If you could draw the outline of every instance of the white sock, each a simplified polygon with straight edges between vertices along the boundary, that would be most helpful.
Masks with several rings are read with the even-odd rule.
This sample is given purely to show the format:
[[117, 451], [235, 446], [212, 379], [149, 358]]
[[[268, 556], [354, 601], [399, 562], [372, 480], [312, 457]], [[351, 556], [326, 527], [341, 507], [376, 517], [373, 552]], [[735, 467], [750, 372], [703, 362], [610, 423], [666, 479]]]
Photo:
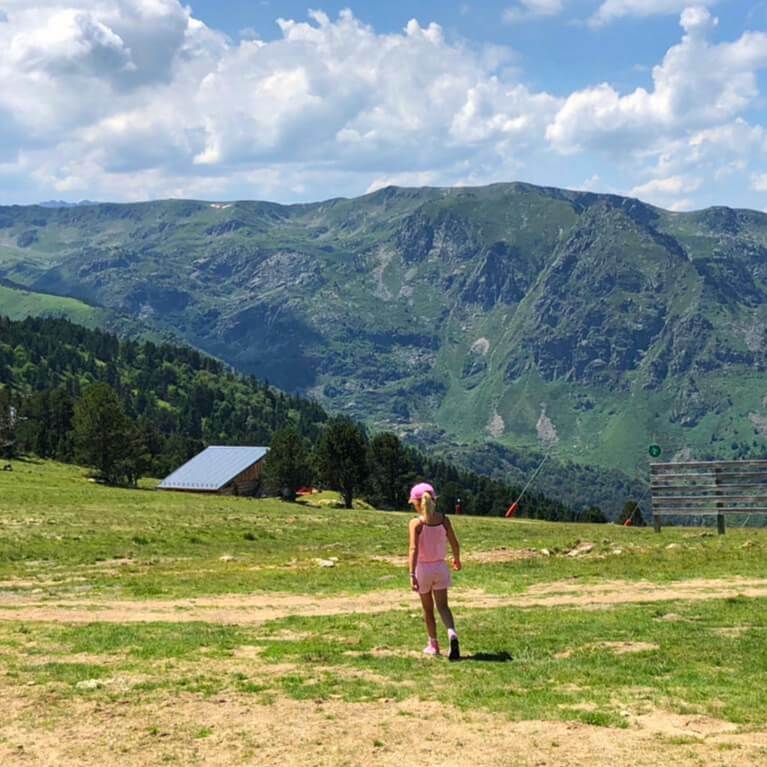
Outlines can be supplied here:
[[449, 629], [447, 630], [448, 638], [451, 639], [456, 638], [457, 640], [457, 634], [455, 630], [456, 629]]

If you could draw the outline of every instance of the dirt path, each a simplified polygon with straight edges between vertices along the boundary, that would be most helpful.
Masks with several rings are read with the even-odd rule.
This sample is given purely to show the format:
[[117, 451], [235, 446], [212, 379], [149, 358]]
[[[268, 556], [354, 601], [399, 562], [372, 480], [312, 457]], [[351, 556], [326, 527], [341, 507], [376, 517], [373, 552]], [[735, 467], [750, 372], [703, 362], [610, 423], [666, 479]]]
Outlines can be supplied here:
[[[198, 621], [228, 624], [252, 625], [293, 615], [312, 616], [351, 613], [372, 613], [418, 609], [415, 597], [407, 592], [386, 590], [362, 596], [316, 597], [305, 595], [263, 594], [228, 595], [180, 600], [69, 600], [33, 601], [24, 596], [0, 596], [0, 621], [87, 623], [96, 622], [130, 623], [137, 622], [187, 622]], [[598, 609], [618, 605], [672, 601], [697, 601], [735, 597], [767, 597], [767, 579], [732, 578], [687, 580], [661, 585], [644, 582], [613, 581], [596, 584], [575, 584], [571, 581], [534, 586], [524, 593], [506, 596], [488, 594], [480, 590], [457, 590], [451, 595], [454, 606], [467, 608], [518, 607], [580, 607], [586, 609]]]
[[0, 763], [5, 767], [101, 767], [106, 764], [134, 767], [165, 763], [208, 766], [293, 767], [461, 767], [470, 763], [491, 767], [565, 767], [575, 765], [595, 767], [653, 767], [672, 763], [681, 767], [713, 763], [725, 767], [751, 767], [767, 764], [767, 732], [739, 732], [734, 725], [713, 719], [654, 711], [635, 717], [625, 730], [554, 721], [511, 722], [502, 716], [459, 711], [436, 703], [422, 704], [417, 701], [356, 703], [279, 700], [267, 706], [235, 694], [207, 700], [186, 694], [146, 703], [71, 701], [48, 710], [37, 702], [4, 691], [4, 717], [0, 729]]

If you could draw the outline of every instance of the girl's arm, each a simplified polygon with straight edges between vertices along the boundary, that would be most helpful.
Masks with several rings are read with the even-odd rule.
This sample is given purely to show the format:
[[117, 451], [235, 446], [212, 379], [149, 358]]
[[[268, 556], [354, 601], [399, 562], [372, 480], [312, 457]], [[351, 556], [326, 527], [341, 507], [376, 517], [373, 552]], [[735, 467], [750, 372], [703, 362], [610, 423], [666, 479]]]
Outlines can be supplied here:
[[462, 567], [460, 556], [460, 546], [458, 540], [451, 523], [448, 517], [444, 516], [444, 522], [447, 538], [452, 550], [453, 556], [453, 569], [458, 572]]
[[409, 552], [408, 559], [411, 587], [414, 590], [419, 590], [415, 573], [416, 569], [418, 554], [418, 538], [420, 530], [420, 522], [417, 518], [410, 521], [409, 530]]

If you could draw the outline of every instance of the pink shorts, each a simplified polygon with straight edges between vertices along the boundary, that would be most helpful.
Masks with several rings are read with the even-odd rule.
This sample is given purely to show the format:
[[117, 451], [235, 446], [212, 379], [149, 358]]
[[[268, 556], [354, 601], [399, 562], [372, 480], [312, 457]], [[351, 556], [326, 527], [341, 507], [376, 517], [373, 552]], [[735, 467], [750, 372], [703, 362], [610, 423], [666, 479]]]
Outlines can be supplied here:
[[449, 588], [452, 583], [451, 573], [446, 561], [439, 561], [437, 562], [418, 562], [416, 566], [416, 577], [418, 584], [418, 590], [420, 594], [426, 594], [434, 590], [444, 590]]

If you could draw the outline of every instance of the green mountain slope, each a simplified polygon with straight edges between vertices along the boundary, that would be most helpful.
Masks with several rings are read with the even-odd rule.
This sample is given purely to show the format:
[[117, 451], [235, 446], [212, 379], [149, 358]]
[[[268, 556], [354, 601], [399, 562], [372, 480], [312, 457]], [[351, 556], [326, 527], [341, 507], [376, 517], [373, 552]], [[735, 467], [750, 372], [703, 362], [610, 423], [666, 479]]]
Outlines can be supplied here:
[[530, 451], [553, 443], [560, 458], [642, 473], [649, 441], [660, 442], [667, 454], [686, 448], [696, 456], [761, 453], [767, 422], [764, 331], [767, 314], [767, 215], [721, 208], [686, 214], [666, 212], [632, 199], [510, 184], [471, 189], [385, 189], [362, 198], [292, 206], [253, 202], [226, 204], [184, 201], [62, 209], [0, 208], [0, 275], [33, 289], [79, 298], [162, 331], [171, 331], [204, 350], [290, 390], [308, 392], [328, 407], [407, 434], [416, 443], [458, 451], [468, 461], [487, 461], [486, 441], [507, 449]]
[[0, 306], [4, 315], [13, 319], [22, 319], [28, 316], [49, 316], [66, 318], [83, 325], [94, 327], [104, 324], [107, 320], [108, 313], [96, 307], [90, 306], [76, 299], [35, 292], [16, 286], [12, 283], [0, 280]]
[[[208, 444], [271, 444], [275, 431], [291, 426], [312, 446], [316, 446], [328, 422], [328, 415], [318, 403], [296, 395], [288, 395], [250, 376], [238, 375], [221, 362], [188, 347], [123, 340], [102, 330], [86, 328], [60, 318], [28, 318], [19, 322], [0, 317], [0, 414], [16, 410], [15, 428], [8, 430], [9, 419], [0, 419], [0, 438], [9, 437], [15, 451], [72, 463], [78, 456], [75, 433], [76, 405], [91, 384], [108, 384], [114, 391], [132, 426], [126, 438], [132, 446], [130, 462], [138, 476], [164, 477]], [[492, 480], [410, 448], [405, 449], [394, 480], [390, 473], [387, 480], [407, 486], [426, 476], [440, 488], [441, 503], [450, 510], [453, 498], [461, 496], [465, 513], [500, 516], [518, 495], [522, 486]], [[521, 515], [564, 521], [576, 521], [585, 507], [581, 498], [578, 503], [564, 504], [536, 490], [526, 497]], [[368, 478], [359, 491], [371, 500], [379, 490], [371, 479], [374, 469], [371, 463], [366, 470]], [[1, 456], [8, 448], [3, 438]]]

